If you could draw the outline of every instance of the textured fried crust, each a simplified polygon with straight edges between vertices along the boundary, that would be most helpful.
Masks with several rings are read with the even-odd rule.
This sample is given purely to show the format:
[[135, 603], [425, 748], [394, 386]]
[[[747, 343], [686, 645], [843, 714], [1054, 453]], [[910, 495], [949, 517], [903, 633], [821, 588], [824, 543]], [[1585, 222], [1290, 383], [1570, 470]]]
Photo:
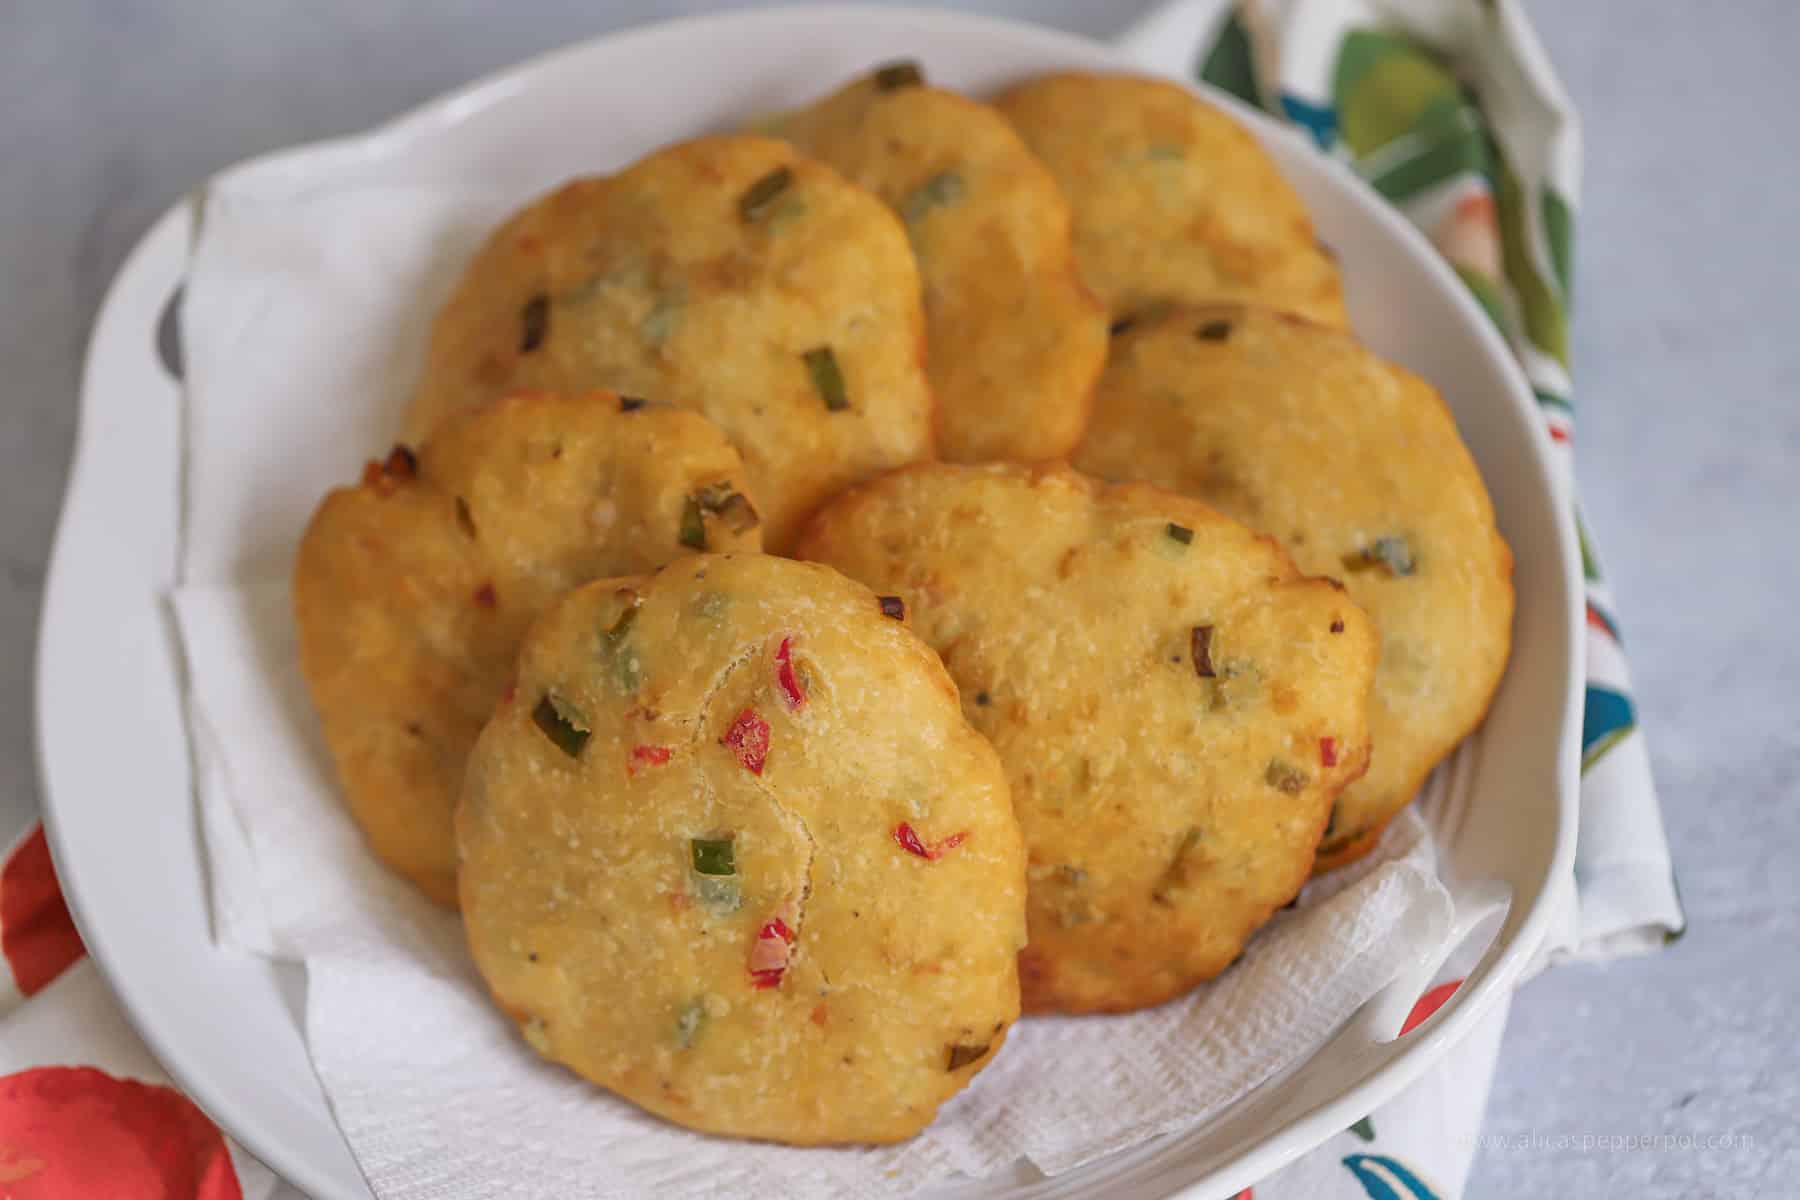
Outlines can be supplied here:
[[1278, 546], [1193, 500], [1139, 484], [1108, 488], [1065, 467], [933, 465], [910, 467], [848, 492], [810, 521], [798, 552], [907, 599], [919, 632], [944, 658], [971, 722], [992, 740], [1006, 767], [1029, 855], [1030, 942], [1019, 967], [1026, 1011], [1120, 1011], [1160, 1003], [1223, 971], [1258, 927], [1305, 882], [1334, 798], [1369, 762], [1366, 708], [1377, 648], [1372, 624], [1341, 590], [1327, 581], [1302, 578]]
[[504, 689], [524, 630], [564, 589], [602, 576], [651, 569], [691, 549], [680, 542], [684, 521], [713, 549], [759, 549], [752, 503], [726, 501], [746, 489], [744, 464], [719, 431], [698, 415], [660, 406], [625, 411], [611, 392], [577, 396], [521, 395], [453, 416], [413, 455], [398, 449], [385, 465], [371, 464], [362, 485], [333, 491], [320, 505], [302, 539], [292, 583], [301, 662], [351, 812], [378, 856], [443, 904], [455, 904], [453, 813], [467, 753]]
[[1078, 278], [1071, 241], [1069, 207], [1049, 173], [995, 109], [950, 91], [918, 84], [883, 87], [879, 75], [857, 81], [778, 123], [773, 130], [876, 194], [902, 217], [920, 263], [930, 344], [930, 378], [940, 406], [940, 448], [946, 460], [1035, 460], [1067, 457], [1085, 427], [1093, 385], [1107, 351], [1107, 315]]
[[1229, 300], [1265, 303], [1338, 327], [1348, 327], [1336, 264], [1319, 246], [1302, 202], [1252, 135], [1226, 114], [1174, 83], [1130, 75], [1068, 73], [1043, 76], [1004, 92], [995, 102], [1056, 178], [1074, 211], [1076, 253], [1083, 278], [1118, 320], [1164, 304]]
[[[1383, 646], [1370, 721], [1376, 749], [1371, 772], [1344, 792], [1320, 852], [1320, 870], [1350, 861], [1373, 846], [1380, 828], [1414, 796], [1429, 770], [1480, 722], [1502, 675], [1509, 651], [1513, 601], [1511, 552], [1497, 530], [1489, 495], [1447, 409], [1429, 384], [1361, 347], [1350, 336], [1265, 310], [1222, 306], [1174, 313], [1123, 334], [1101, 383], [1095, 418], [1076, 462], [1098, 476], [1144, 480], [1190, 494], [1279, 539], [1303, 570], [1343, 578], [1352, 596], [1379, 623]], [[1390, 540], [1392, 565], [1381, 556], [1380, 538]]]
[[[703, 138], [658, 151], [615, 176], [573, 181], [513, 216], [476, 256], [434, 325], [425, 371], [407, 418], [417, 436], [450, 412], [520, 387], [572, 390], [601, 386], [699, 411], [719, 425], [743, 454], [767, 522], [766, 541], [779, 551], [804, 513], [851, 481], [932, 454], [933, 403], [925, 372], [925, 330], [917, 270], [901, 223], [872, 196], [780, 141], [747, 136]], [[831, 410], [806, 356], [829, 348], [843, 384], [843, 408]], [[750, 190], [784, 169], [788, 183], [757, 203]]]
[[[472, 755], [459, 818], [463, 912], [474, 958], [497, 999], [540, 1053], [650, 1110], [694, 1129], [803, 1144], [900, 1140], [915, 1133], [996, 1053], [1018, 1012], [1016, 953], [1024, 941], [1024, 854], [996, 753], [963, 719], [953, 685], [934, 654], [868, 590], [823, 567], [768, 557], [721, 555], [682, 559], [657, 574], [597, 583], [570, 594], [533, 627], [522, 650], [517, 694], [496, 712]], [[699, 874], [694, 839], [730, 840], [733, 874]], [[586, 734], [579, 745], [549, 737], [540, 714], [549, 697]], [[894, 832], [904, 823], [921, 853], [908, 852]], [[785, 964], [757, 982], [772, 949]]]

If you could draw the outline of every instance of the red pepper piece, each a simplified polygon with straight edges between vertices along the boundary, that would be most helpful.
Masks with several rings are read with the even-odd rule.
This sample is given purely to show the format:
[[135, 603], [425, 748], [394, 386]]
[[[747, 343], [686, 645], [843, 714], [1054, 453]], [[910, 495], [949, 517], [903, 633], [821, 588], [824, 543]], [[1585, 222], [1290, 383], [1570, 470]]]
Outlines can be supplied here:
[[741, 764], [755, 775], [762, 774], [770, 744], [770, 725], [751, 708], [745, 708], [734, 720], [721, 739], [721, 743], [733, 751]]
[[803, 707], [807, 698], [799, 683], [791, 658], [791, 637], [783, 637], [775, 656], [777, 667], [777, 681], [789, 709], [797, 711]]
[[894, 828], [893, 835], [896, 842], [904, 849], [916, 856], [930, 860], [935, 860], [962, 843], [968, 836], [966, 831], [956, 833], [932, 845], [927, 845], [907, 822], [902, 822]]
[[770, 919], [759, 929], [757, 941], [752, 948], [748, 965], [752, 986], [758, 989], [778, 987], [783, 977], [791, 954], [789, 949], [796, 935], [778, 915]]
[[497, 604], [497, 594], [492, 582], [484, 582], [475, 592], [473, 598], [475, 604], [480, 608], [489, 609], [495, 608]]
[[632, 748], [630, 761], [627, 765], [629, 775], [635, 775], [640, 765], [647, 767], [665, 765], [670, 759], [672, 752], [671, 747], [655, 745], [641, 744]]
[[1327, 736], [1320, 739], [1320, 752], [1321, 762], [1324, 767], [1333, 767], [1337, 765], [1338, 759], [1337, 745], [1333, 737]]
[[902, 822], [893, 830], [893, 835], [897, 843], [904, 849], [917, 856], [929, 859], [930, 853], [909, 823]]

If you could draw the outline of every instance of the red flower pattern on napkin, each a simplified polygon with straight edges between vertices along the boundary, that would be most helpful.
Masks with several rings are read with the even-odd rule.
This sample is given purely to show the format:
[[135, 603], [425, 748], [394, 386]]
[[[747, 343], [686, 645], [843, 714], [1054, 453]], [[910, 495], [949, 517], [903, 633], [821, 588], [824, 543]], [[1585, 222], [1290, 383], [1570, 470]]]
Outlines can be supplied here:
[[10, 1200], [81, 1200], [104, 1196], [114, 1200], [241, 1200], [241, 1189], [221, 1133], [191, 1101], [171, 1088], [120, 1079], [89, 1067], [40, 1067], [0, 1078], [0, 1191]]
[[[93, 1067], [49, 1064], [0, 1077], [0, 1196], [8, 1200], [242, 1200], [242, 1190], [222, 1133], [189, 1099], [170, 1087], [112, 1076]], [[28, 997], [41, 991], [86, 953], [62, 895], [41, 825], [32, 828], [0, 865], [0, 952], [19, 994]]]
[[28, 997], [44, 987], [85, 952], [58, 885], [42, 826], [34, 827], [0, 868], [0, 948], [20, 993]]
[[1426, 991], [1415, 1004], [1402, 1026], [1400, 1035], [1404, 1036], [1429, 1018], [1446, 1002], [1462, 983], [1463, 979], [1456, 979], [1439, 984]]

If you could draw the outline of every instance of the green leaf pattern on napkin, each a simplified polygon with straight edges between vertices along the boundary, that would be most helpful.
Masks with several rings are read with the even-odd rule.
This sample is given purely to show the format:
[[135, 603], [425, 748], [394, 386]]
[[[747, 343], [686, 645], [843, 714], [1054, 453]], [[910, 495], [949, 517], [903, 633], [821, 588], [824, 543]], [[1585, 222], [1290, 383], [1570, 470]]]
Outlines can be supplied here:
[[[1574, 124], [1558, 94], [1536, 94], [1541, 109], [1521, 116], [1516, 95], [1503, 110], [1510, 120], [1490, 120], [1481, 103], [1482, 79], [1528, 88], [1539, 83], [1509, 40], [1500, 5], [1437, 0], [1393, 0], [1387, 8], [1362, 0], [1295, 4], [1281, 20], [1279, 55], [1258, 56], [1254, 29], [1234, 10], [1199, 57], [1201, 79], [1305, 128], [1326, 152], [1346, 162], [1429, 238], [1495, 326], [1511, 342], [1540, 404], [1551, 440], [1566, 446], [1572, 436], [1568, 320], [1572, 276]], [[1589, 626], [1589, 692], [1619, 701], [1588, 706], [1589, 722], [1604, 713], [1605, 721], [1585, 730], [1584, 772], [1636, 732], [1635, 710], [1610, 616], [1601, 626]], [[1597, 558], [1578, 508], [1574, 515], [1590, 607], [1604, 613], [1611, 609]], [[1443, 46], [1407, 31], [1433, 20], [1457, 33]], [[1259, 79], [1257, 67], [1279, 61], [1282, 78]], [[1597, 656], [1592, 639], [1607, 641]]]

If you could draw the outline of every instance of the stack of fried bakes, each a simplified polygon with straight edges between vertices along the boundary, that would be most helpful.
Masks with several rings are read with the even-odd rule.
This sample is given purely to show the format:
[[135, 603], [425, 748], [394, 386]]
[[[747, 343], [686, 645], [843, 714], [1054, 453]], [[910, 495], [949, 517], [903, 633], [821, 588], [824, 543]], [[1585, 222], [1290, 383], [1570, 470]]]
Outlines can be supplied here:
[[570, 181], [497, 229], [439, 315], [402, 444], [322, 503], [302, 542], [293, 585], [303, 664], [349, 806], [378, 856], [463, 916], [476, 965], [531, 1047], [646, 1108], [696, 1129], [803, 1144], [897, 1140], [914, 1134], [995, 1054], [1019, 1012], [1121, 1012], [1166, 1001], [1219, 974], [1310, 875], [1359, 857], [1487, 708], [1510, 646], [1511, 561], [1478, 473], [1437, 393], [1349, 334], [1337, 271], [1298, 199], [1247, 131], [1179, 86], [1136, 77], [1070, 74], [1031, 79], [985, 103], [928, 84], [916, 64], [893, 63], [752, 134], [708, 137], [659, 150], [613, 176]]

